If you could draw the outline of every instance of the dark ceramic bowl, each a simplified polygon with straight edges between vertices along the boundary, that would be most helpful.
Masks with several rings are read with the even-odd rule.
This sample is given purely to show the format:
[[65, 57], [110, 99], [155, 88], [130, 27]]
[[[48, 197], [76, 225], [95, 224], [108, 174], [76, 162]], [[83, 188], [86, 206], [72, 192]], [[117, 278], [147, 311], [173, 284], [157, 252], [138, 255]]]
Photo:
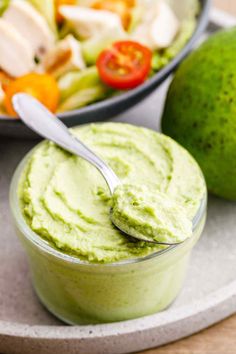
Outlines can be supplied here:
[[[146, 97], [162, 83], [173, 71], [189, 52], [202, 32], [205, 30], [208, 22], [208, 16], [211, 0], [200, 0], [201, 4], [201, 11], [199, 15], [196, 29], [189, 41], [177, 56], [166, 66], [151, 78], [145, 82], [145, 83], [134, 89], [114, 97], [106, 99], [100, 102], [89, 105], [79, 109], [62, 113], [58, 115], [67, 126], [72, 126], [97, 121], [101, 121], [113, 117], [138, 103]], [[35, 137], [35, 134], [18, 119], [5, 116], [0, 116], [0, 136], [23, 137], [28, 138]], [[183, 0], [175, 0], [179, 2]]]

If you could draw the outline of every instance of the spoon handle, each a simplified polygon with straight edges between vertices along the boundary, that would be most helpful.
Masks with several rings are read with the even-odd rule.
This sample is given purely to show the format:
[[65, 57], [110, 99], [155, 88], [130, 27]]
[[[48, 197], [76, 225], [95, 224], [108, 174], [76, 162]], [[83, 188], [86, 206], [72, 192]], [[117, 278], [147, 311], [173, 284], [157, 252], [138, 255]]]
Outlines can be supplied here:
[[14, 109], [19, 115], [23, 122], [30, 128], [41, 136], [52, 141], [61, 147], [70, 152], [83, 158], [92, 164], [101, 172], [105, 179], [112, 194], [114, 190], [120, 183], [119, 179], [111, 168], [81, 141], [78, 138], [71, 134], [70, 130], [53, 114], [44, 106], [39, 101], [24, 93], [20, 93], [13, 96], [13, 101]]

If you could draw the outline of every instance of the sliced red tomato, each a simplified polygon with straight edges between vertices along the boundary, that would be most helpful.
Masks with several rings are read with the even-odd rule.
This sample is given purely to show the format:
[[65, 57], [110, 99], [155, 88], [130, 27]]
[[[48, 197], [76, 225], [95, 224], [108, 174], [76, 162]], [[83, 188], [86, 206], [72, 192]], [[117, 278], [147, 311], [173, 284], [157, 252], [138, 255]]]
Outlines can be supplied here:
[[150, 49], [144, 46], [139, 43], [132, 41], [118, 41], [113, 44], [111, 48], [104, 50], [99, 56], [96, 63], [101, 80], [106, 84], [116, 89], [131, 89], [143, 83], [147, 77], [150, 71], [151, 63], [152, 53]]

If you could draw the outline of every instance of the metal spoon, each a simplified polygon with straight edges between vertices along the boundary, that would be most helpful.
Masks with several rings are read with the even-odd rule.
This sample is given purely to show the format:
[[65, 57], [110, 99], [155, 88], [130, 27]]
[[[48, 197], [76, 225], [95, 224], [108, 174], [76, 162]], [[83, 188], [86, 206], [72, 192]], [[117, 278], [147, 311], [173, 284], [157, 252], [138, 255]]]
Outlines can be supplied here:
[[[76, 137], [72, 135], [69, 129], [53, 114], [44, 106], [39, 101], [24, 93], [20, 93], [13, 96], [13, 105], [15, 110], [26, 125], [31, 129], [43, 137], [52, 141], [64, 149], [83, 158], [95, 166], [103, 176], [110, 190], [112, 195], [115, 189], [121, 182], [112, 169], [99, 157], [95, 153]], [[129, 235], [123, 230], [115, 224], [114, 225], [128, 237], [130, 237], [147, 242], [162, 245], [173, 246], [179, 243], [167, 243], [147, 240], [135, 235], [136, 234]]]

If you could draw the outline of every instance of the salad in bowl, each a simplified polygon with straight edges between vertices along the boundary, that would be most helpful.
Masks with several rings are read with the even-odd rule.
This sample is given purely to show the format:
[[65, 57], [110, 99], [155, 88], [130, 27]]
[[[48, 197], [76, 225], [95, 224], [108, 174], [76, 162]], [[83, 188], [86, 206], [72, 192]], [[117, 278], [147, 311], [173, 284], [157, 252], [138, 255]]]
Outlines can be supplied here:
[[194, 32], [200, 7], [198, 0], [179, 1], [169, 0], [53, 0], [4, 0], [1, 6], [0, 33], [0, 111], [2, 115], [16, 116], [11, 100], [14, 94], [20, 92], [26, 92], [35, 97], [53, 112], [59, 113], [74, 110], [136, 88], [142, 84], [170, 62], [181, 50]]

